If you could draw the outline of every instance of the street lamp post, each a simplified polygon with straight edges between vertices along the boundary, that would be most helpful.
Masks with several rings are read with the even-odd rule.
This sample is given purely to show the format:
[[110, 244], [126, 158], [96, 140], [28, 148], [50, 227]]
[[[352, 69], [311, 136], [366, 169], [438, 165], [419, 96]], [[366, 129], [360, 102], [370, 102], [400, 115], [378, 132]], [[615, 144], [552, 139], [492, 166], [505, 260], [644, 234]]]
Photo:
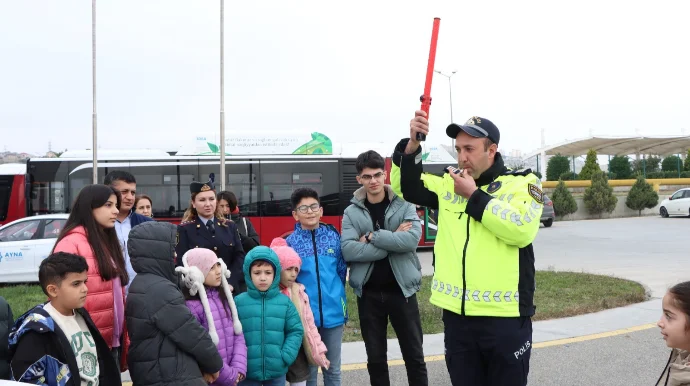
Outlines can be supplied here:
[[93, 103], [92, 112], [92, 158], [93, 156], [92, 165], [92, 172], [93, 184], [98, 184], [98, 175], [97, 152], [97, 122], [96, 87], [96, 0], [92, 0], [92, 105]]
[[225, 190], [226, 177], [225, 168], [225, 134], [224, 99], [224, 0], [220, 0], [220, 187], [221, 191]]
[[[449, 86], [449, 93], [450, 115], [450, 119], [452, 124], [453, 122], [453, 114], [452, 95], [452, 86], [451, 79], [453, 75], [457, 73], [457, 70], [452, 71], [450, 75], [444, 73], [438, 70], [435, 70], [435, 72], [443, 76], [448, 78]], [[455, 139], [452, 139], [452, 146], [456, 145], [455, 144]]]

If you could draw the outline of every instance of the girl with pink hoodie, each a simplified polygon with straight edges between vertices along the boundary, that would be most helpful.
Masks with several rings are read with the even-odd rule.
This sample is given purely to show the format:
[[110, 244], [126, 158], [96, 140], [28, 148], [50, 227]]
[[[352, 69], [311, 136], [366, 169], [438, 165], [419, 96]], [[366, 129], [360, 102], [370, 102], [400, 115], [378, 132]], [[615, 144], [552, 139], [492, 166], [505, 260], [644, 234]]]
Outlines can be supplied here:
[[308, 296], [305, 291], [304, 285], [295, 282], [302, 263], [300, 256], [287, 243], [283, 238], [275, 238], [269, 247], [278, 255], [282, 270], [280, 284], [280, 291], [291, 299], [299, 313], [304, 331], [303, 343], [296, 360], [289, 368], [286, 379], [292, 386], [305, 386], [307, 380], [310, 376], [310, 364], [328, 369], [330, 363], [326, 357], [327, 348], [322, 341], [315, 323]]

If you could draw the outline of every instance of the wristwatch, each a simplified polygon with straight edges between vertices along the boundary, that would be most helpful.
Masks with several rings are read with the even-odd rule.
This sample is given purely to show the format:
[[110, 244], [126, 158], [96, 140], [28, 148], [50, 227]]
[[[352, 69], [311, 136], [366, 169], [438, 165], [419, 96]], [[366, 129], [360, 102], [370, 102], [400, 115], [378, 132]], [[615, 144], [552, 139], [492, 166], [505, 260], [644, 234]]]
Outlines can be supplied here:
[[370, 239], [372, 232], [369, 232], [365, 237], [365, 238], [368, 244], [369, 243], [372, 241]]

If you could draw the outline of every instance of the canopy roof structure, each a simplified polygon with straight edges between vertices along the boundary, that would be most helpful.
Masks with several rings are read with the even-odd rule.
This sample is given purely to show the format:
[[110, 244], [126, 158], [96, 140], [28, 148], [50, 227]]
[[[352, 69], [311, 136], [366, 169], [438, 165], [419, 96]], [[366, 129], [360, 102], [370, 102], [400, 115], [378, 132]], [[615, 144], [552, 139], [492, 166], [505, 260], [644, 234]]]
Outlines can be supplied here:
[[650, 136], [616, 137], [591, 136], [586, 138], [568, 141], [558, 144], [546, 146], [531, 153], [526, 155], [525, 159], [530, 158], [543, 153], [547, 155], [554, 155], [559, 154], [567, 156], [579, 156], [586, 155], [589, 150], [593, 149], [600, 155], [629, 155], [633, 154], [646, 155], [655, 155], [666, 156], [679, 153], [684, 154], [690, 147], [690, 136]]

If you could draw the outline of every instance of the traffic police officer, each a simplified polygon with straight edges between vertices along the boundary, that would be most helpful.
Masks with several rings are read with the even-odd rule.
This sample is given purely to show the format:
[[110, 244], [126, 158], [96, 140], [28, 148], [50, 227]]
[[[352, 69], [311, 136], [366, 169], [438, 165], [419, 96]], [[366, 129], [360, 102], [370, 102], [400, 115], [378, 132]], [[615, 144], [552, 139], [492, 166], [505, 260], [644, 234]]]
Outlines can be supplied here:
[[216, 196], [212, 176], [208, 183], [194, 182], [190, 184], [191, 199], [190, 206], [186, 211], [178, 228], [178, 238], [175, 250], [177, 254], [176, 266], [182, 266], [182, 258], [189, 249], [196, 248], [206, 248], [215, 252], [217, 256], [223, 260], [232, 274], [228, 282], [233, 288], [234, 295], [247, 291], [243, 271], [243, 265], [245, 256], [237, 226], [230, 220], [225, 219], [217, 205]]
[[513, 171], [506, 168], [497, 147], [500, 139], [499, 129], [488, 119], [473, 116], [464, 125], [450, 124], [445, 133], [456, 140], [459, 170], [454, 168], [442, 177], [423, 173], [421, 147], [416, 134], [428, 134], [429, 124], [424, 111], [417, 111], [410, 124], [410, 138], [403, 139], [395, 148], [391, 173], [391, 185], [400, 192], [407, 201], [439, 210], [438, 229], [434, 250], [436, 256], [430, 303], [443, 309], [445, 357], [452, 385], [526, 386], [532, 343], [531, 317], [534, 313], [535, 270], [532, 243], [539, 229], [543, 200], [540, 180], [529, 169]]

